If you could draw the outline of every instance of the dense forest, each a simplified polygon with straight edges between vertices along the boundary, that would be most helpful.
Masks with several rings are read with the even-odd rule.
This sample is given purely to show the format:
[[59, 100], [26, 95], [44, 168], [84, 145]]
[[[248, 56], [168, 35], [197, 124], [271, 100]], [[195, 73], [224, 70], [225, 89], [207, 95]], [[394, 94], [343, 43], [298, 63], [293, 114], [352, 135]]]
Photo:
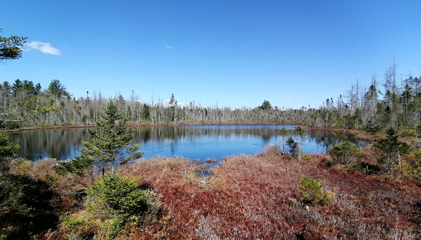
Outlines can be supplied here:
[[[411, 76], [405, 79], [397, 80], [397, 68], [394, 62], [386, 71], [384, 80], [380, 82], [374, 75], [370, 86], [361, 86], [358, 81], [352, 84], [348, 92], [335, 98], [327, 98], [318, 108], [304, 107], [297, 109], [292, 109], [274, 106], [266, 99], [261, 105], [253, 108], [245, 107], [237, 109], [233, 109], [226, 107], [205, 107], [192, 101], [187, 107], [179, 105], [173, 93], [169, 102], [152, 99], [150, 103], [140, 102], [134, 90], [127, 100], [121, 94], [114, 98], [129, 124], [200, 124], [233, 123], [303, 123], [309, 126], [316, 126], [365, 129], [371, 131], [376, 131], [391, 126], [407, 129], [407, 134], [413, 135], [421, 133], [421, 127], [419, 123], [421, 119], [421, 78]], [[69, 93], [63, 83], [58, 80], [52, 80], [44, 91], [41, 84], [26, 80], [16, 80], [13, 82], [0, 84], [0, 123], [2, 128], [14, 128], [24, 126], [75, 126], [94, 125], [103, 113], [103, 108], [109, 100], [103, 97], [101, 92], [87, 93], [85, 97], [75, 98]]]

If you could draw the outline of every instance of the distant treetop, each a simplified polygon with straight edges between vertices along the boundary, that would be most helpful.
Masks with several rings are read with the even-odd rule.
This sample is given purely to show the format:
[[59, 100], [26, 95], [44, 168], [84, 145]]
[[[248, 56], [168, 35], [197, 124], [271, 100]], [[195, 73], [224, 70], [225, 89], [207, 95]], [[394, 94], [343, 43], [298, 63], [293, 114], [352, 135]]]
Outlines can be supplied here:
[[265, 110], [271, 110], [272, 108], [271, 103], [269, 101], [265, 100], [264, 100], [261, 106], [257, 107], [260, 109]]

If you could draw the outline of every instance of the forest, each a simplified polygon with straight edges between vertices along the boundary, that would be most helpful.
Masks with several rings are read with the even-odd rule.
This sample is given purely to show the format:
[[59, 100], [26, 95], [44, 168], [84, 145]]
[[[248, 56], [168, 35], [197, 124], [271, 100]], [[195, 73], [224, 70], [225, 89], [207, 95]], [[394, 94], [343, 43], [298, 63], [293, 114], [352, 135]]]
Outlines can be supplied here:
[[[405, 79], [397, 79], [397, 67], [395, 62], [385, 72], [383, 81], [379, 81], [376, 76], [372, 76], [372, 82], [370, 86], [362, 86], [357, 82], [352, 84], [350, 90], [336, 98], [328, 98], [316, 108], [302, 106], [299, 110], [273, 106], [267, 99], [260, 106], [235, 109], [224, 107], [205, 107], [192, 101], [188, 106], [180, 106], [173, 93], [168, 103], [158, 99], [153, 99], [148, 103], [139, 101], [139, 97], [133, 89], [131, 96], [126, 100], [121, 94], [114, 98], [128, 123], [134, 125], [150, 124], [154, 125], [171, 124], [210, 124], [231, 123], [235, 124], [248, 123], [300, 123], [314, 127], [326, 127], [360, 129], [376, 132], [391, 126], [404, 130], [406, 134], [414, 136], [421, 133], [421, 77], [409, 77]], [[0, 84], [0, 127], [7, 129], [26, 127], [86, 126], [94, 125], [103, 113], [103, 108], [109, 100], [103, 97], [100, 92], [88, 93], [85, 97], [75, 98], [66, 89], [65, 85], [58, 80], [52, 80], [44, 91], [39, 83], [18, 79], [13, 81]]]
[[[344, 96], [340, 95], [335, 99], [329, 98], [317, 108], [286, 109], [274, 106], [267, 100], [257, 107], [236, 109], [199, 106], [194, 101], [188, 106], [180, 106], [173, 94], [168, 104], [158, 99], [147, 103], [140, 102], [134, 91], [128, 100], [121, 96], [110, 99], [103, 98], [100, 92], [81, 98], [72, 97], [61, 80], [52, 80], [47, 88], [27, 80], [11, 80], [0, 85], [0, 123], [3, 130], [0, 134], [0, 239], [421, 239], [421, 142], [419, 138], [421, 131], [421, 112], [420, 77], [397, 78], [397, 68], [394, 62], [386, 71], [384, 81], [380, 82], [373, 76], [371, 86], [361, 87], [357, 81]], [[129, 145], [133, 138], [131, 125], [157, 124], [250, 124], [255, 123], [293, 123], [300, 124], [293, 130], [281, 129], [278, 133], [286, 138], [282, 143], [267, 145], [260, 154], [229, 156], [219, 162], [210, 159], [204, 162], [178, 157], [169, 158], [157, 156], [144, 160], [140, 144]], [[31, 161], [15, 155], [20, 146], [12, 142], [7, 133], [10, 129], [40, 127], [75, 127], [86, 126], [91, 140], [81, 142], [80, 155], [67, 161], [52, 159]], [[324, 154], [304, 154], [300, 149], [300, 135], [309, 127], [321, 127], [366, 135], [373, 142], [362, 149], [346, 141], [333, 146]], [[0, 60], [21, 58], [21, 45], [26, 39], [14, 36], [0, 39]]]
[[[381, 129], [390, 126], [400, 127], [417, 131], [421, 113], [420, 77], [412, 77], [402, 80], [398, 87], [395, 77], [387, 77], [381, 85], [374, 77], [372, 83], [369, 87], [361, 88], [358, 83], [352, 85], [345, 97], [339, 96], [336, 101], [332, 98], [328, 98], [317, 108], [303, 107], [299, 109], [286, 109], [279, 107], [272, 107], [269, 101], [265, 100], [262, 105], [254, 108], [245, 107], [237, 109], [214, 107], [204, 107], [191, 102], [189, 106], [179, 107], [173, 93], [168, 104], [158, 99], [155, 103], [152, 98], [151, 103], [142, 103], [133, 91], [129, 100], [120, 95], [115, 98], [121, 111], [131, 124], [204, 124], [227, 123], [272, 123], [299, 122], [311, 126], [350, 128], [365, 128], [370, 130]], [[90, 97], [88, 92], [85, 98], [72, 98], [62, 83], [58, 80], [52, 80], [46, 90], [41, 91], [41, 85], [25, 80], [16, 80], [12, 83], [6, 82], [0, 85], [1, 97], [0, 102], [2, 111], [1, 120], [1, 126], [8, 129], [26, 126], [46, 127], [51, 126], [83, 126], [95, 124], [108, 100], [102, 97], [101, 93], [95, 93]], [[387, 72], [396, 70], [392, 67]]]

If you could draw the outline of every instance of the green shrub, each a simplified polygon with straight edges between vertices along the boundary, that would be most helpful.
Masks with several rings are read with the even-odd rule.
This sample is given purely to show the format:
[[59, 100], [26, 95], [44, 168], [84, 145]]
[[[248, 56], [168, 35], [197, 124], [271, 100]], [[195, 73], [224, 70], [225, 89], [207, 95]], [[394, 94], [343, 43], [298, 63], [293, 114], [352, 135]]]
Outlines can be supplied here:
[[33, 179], [26, 175], [20, 175], [11, 174], [0, 177], [0, 239], [30, 239], [30, 235], [39, 234], [49, 229], [57, 227], [58, 217], [54, 212], [54, 207], [50, 204], [53, 200], [57, 199], [57, 195], [51, 190], [49, 184], [43, 181]]
[[415, 149], [409, 154], [407, 156], [408, 159], [413, 161], [417, 161], [421, 160], [421, 148], [416, 148], [418, 149]]
[[127, 177], [122, 177], [116, 174], [108, 174], [101, 178], [94, 184], [88, 187], [86, 191], [89, 201], [96, 202], [95, 207], [100, 206], [98, 210], [105, 213], [137, 215], [147, 210], [146, 201], [146, 191], [138, 189], [138, 180]]
[[379, 126], [368, 126], [362, 129], [370, 133], [375, 134], [381, 131], [383, 129]]
[[359, 163], [352, 164], [352, 166], [355, 171], [363, 173], [367, 175], [377, 174], [381, 173], [382, 169], [379, 166], [364, 162], [357, 162]]
[[285, 136], [291, 133], [284, 127], [282, 127], [278, 132], [279, 135]]
[[62, 222], [61, 226], [62, 230], [64, 230], [67, 232], [63, 235], [63, 239], [92, 239], [95, 235], [95, 233], [97, 229], [97, 225], [98, 223], [93, 219], [86, 218], [85, 216], [81, 217], [73, 217], [67, 216]]
[[61, 162], [57, 165], [53, 167], [53, 170], [57, 173], [61, 175], [63, 175], [67, 173], [71, 173], [76, 174], [81, 176], [85, 173], [88, 168], [92, 166], [93, 160], [90, 158], [83, 156], [78, 156], [68, 162]]
[[70, 229], [70, 230], [75, 229], [82, 225], [84, 223], [84, 219], [80, 218], [68, 218], [64, 220], [63, 223], [62, 223], [65, 228]]
[[57, 183], [58, 179], [58, 177], [56, 176], [50, 175], [46, 175], [46, 179], [45, 180], [48, 184], [52, 185], [56, 183]]
[[311, 161], [312, 159], [309, 155], [303, 154], [302, 159], [306, 161]]
[[20, 146], [13, 143], [8, 135], [4, 133], [0, 133], [0, 158], [12, 156], [19, 147]]
[[126, 223], [133, 222], [140, 224], [146, 220], [147, 215], [158, 215], [157, 209], [161, 206], [155, 195], [152, 195], [145, 190], [139, 190], [138, 179], [127, 177], [122, 177], [116, 174], [107, 174], [98, 180], [95, 184], [88, 187], [86, 191], [87, 195], [86, 204], [87, 202], [87, 209], [92, 213], [105, 219], [109, 219], [105, 225], [105, 229], [109, 238], [112, 239], [116, 237], [123, 229]]
[[365, 156], [365, 155], [362, 151], [361, 152], [357, 146], [348, 141], [344, 141], [331, 147], [328, 151], [329, 153], [336, 162], [343, 164], [349, 164], [358, 160]]
[[295, 127], [294, 132], [295, 134], [300, 135], [304, 135], [305, 131], [305, 129], [300, 126], [296, 126], [298, 127]]
[[303, 174], [298, 189], [303, 196], [306, 202], [313, 203], [318, 203], [325, 204], [329, 203], [328, 196], [329, 195], [323, 194], [323, 187], [319, 179], [309, 179], [305, 176]]
[[4, 133], [0, 133], [0, 174], [8, 169], [8, 163], [10, 159], [10, 157], [14, 156], [15, 153], [18, 148], [19, 150], [19, 145], [17, 145], [13, 143], [8, 135]]
[[107, 233], [107, 235], [109, 239], [113, 239], [120, 235], [122, 232], [124, 228], [126, 221], [125, 217], [122, 215], [117, 215], [116, 217], [111, 220], [106, 222], [105, 225], [105, 229]]
[[411, 137], [415, 136], [415, 130], [413, 129], [403, 129], [401, 135], [403, 137]]
[[420, 160], [416, 160], [418, 161], [415, 161], [411, 164], [405, 161], [402, 161], [401, 169], [403, 170], [405, 174], [406, 174], [412, 178], [417, 180], [421, 180], [421, 162]]
[[332, 167], [337, 164], [337, 162], [331, 159], [323, 159], [322, 163], [321, 164], [322, 166], [328, 168]]

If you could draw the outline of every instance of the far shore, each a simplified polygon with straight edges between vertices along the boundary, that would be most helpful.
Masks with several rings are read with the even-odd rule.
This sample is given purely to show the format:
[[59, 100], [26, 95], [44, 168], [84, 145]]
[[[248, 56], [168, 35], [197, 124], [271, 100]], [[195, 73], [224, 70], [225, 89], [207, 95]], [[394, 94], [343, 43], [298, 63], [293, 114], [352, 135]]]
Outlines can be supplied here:
[[[143, 127], [160, 127], [183, 126], [196, 126], [217, 125], [304, 125], [301, 123], [218, 123], [188, 124], [142, 124], [130, 123], [125, 126], [130, 128]], [[69, 126], [54, 126], [32, 127], [24, 127], [13, 129], [0, 129], [0, 132], [14, 132], [29, 131], [33, 130], [50, 129], [63, 129], [86, 128], [96, 128], [99, 126], [95, 125], [73, 125]]]
[[[299, 125], [307, 129], [321, 130], [325, 130], [354, 135], [358, 140], [373, 141], [377, 140], [377, 137], [370, 133], [361, 130], [353, 129], [338, 128], [326, 127], [313, 127], [307, 126], [302, 123], [215, 123], [193, 124], [140, 124], [130, 123], [125, 126], [130, 128], [145, 127], [166, 127], [189, 126], [203, 126], [210, 125], [214, 126], [219, 125]], [[78, 126], [73, 124], [72, 126], [55, 126], [33, 127], [25, 127], [14, 129], [0, 129], [0, 132], [20, 132], [36, 130], [49, 129], [67, 129], [90, 128], [96, 128], [99, 126], [93, 125], [82, 125]]]

